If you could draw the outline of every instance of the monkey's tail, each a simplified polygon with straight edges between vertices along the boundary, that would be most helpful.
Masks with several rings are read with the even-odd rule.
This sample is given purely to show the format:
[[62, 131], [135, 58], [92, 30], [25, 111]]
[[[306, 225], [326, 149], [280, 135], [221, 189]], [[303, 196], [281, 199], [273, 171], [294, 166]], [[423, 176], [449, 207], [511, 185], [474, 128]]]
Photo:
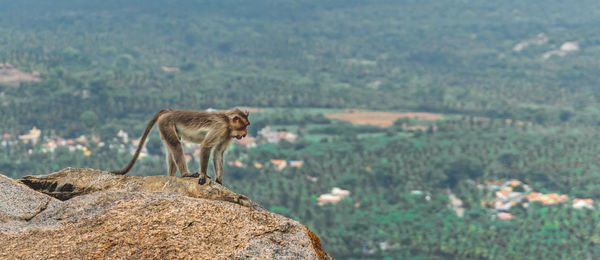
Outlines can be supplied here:
[[133, 156], [133, 157], [129, 163], [126, 167], [120, 170], [116, 171], [111, 171], [111, 173], [118, 175], [124, 175], [132, 168], [136, 161], [142, 149], [148, 135], [160, 116], [164, 113], [170, 111], [170, 109], [164, 109], [157, 112], [147, 125], [141, 138], [137, 148]]

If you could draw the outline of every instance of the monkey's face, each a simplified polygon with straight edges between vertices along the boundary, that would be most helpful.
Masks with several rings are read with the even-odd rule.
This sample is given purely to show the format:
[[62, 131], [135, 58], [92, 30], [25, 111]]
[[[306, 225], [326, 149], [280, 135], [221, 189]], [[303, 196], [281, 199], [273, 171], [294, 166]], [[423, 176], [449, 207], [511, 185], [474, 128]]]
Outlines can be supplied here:
[[236, 114], [231, 121], [231, 132], [230, 136], [239, 140], [247, 136], [247, 127], [250, 123], [247, 117], [241, 116], [237, 116]]

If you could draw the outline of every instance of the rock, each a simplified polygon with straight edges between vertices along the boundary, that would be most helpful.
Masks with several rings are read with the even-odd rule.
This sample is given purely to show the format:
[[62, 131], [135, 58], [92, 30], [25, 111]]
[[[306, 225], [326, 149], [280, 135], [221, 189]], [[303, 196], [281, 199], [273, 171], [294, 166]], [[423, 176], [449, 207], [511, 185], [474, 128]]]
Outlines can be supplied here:
[[60, 171], [48, 175], [36, 176], [27, 176], [21, 179], [20, 181], [31, 188], [61, 200], [67, 200], [74, 197], [92, 193], [99, 191], [123, 191], [136, 192], [147, 191], [176, 192], [185, 196], [196, 198], [202, 198], [222, 201], [226, 201], [257, 209], [261, 207], [256, 203], [252, 201], [245, 196], [233, 192], [224, 187], [209, 180], [206, 185], [197, 185], [198, 178], [180, 178], [172, 176], [150, 176], [146, 177], [115, 175], [110, 173], [92, 169], [67, 168]]
[[22, 182], [51, 196], [61, 197], [62, 201], [30, 189], [24, 185], [0, 175], [0, 246], [0, 259], [77, 259], [86, 258], [169, 259], [173, 258], [196, 259], [253, 259], [257, 258], [276, 259], [325, 259], [330, 258], [322, 249], [318, 237], [303, 225], [295, 221], [267, 211], [246, 197], [232, 192], [218, 184], [198, 185], [195, 179], [179, 178], [164, 176], [141, 177], [119, 176], [89, 169], [69, 169], [45, 176], [31, 176], [23, 178]]
[[[58, 203], [59, 201], [51, 197], [32, 190], [26, 186], [3, 175], [0, 175], [0, 222], [23, 221], [30, 220], [38, 214], [46, 209], [49, 205]], [[18, 201], [20, 203], [14, 203]]]

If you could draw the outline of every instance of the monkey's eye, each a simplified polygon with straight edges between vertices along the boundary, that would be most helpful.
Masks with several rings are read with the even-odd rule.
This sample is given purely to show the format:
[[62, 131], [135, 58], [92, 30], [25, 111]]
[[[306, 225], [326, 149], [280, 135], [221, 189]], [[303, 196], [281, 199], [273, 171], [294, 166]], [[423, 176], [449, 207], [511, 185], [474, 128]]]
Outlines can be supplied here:
[[233, 122], [236, 122], [240, 121], [240, 118], [236, 116], [236, 117], [233, 118]]

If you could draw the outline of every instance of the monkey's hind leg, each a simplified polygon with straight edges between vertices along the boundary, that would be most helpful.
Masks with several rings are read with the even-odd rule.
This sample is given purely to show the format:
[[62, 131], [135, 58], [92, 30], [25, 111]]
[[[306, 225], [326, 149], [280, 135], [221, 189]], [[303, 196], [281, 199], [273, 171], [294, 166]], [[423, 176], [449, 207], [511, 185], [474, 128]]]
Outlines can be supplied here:
[[162, 127], [159, 125], [160, 130], [166, 146], [168, 151], [168, 156], [172, 158], [167, 158], [169, 165], [169, 174], [171, 177], [171, 174], [175, 175], [175, 170], [172, 166], [172, 161], [173, 161], [180, 173], [182, 177], [198, 177], [198, 174], [190, 174], [188, 171], [187, 164], [185, 160], [185, 157], [181, 143], [174, 128], [170, 127]]
[[215, 172], [215, 179], [217, 183], [222, 185], [223, 167], [224, 153], [229, 143], [227, 141], [226, 143], [222, 143], [220, 144], [214, 149], [213, 154], [213, 160]]
[[166, 158], [168, 169], [168, 176], [176, 176], [177, 168], [175, 161], [172, 156], [170, 151], [167, 148], [166, 151]]
[[200, 176], [198, 173], [189, 173], [188, 171], [187, 164], [185, 160], [185, 156], [183, 150], [181, 142], [177, 141], [178, 144], [173, 146], [169, 146], [169, 150], [171, 151], [171, 155], [173, 158], [173, 160], [179, 170], [181, 177], [191, 177], [196, 178]]

